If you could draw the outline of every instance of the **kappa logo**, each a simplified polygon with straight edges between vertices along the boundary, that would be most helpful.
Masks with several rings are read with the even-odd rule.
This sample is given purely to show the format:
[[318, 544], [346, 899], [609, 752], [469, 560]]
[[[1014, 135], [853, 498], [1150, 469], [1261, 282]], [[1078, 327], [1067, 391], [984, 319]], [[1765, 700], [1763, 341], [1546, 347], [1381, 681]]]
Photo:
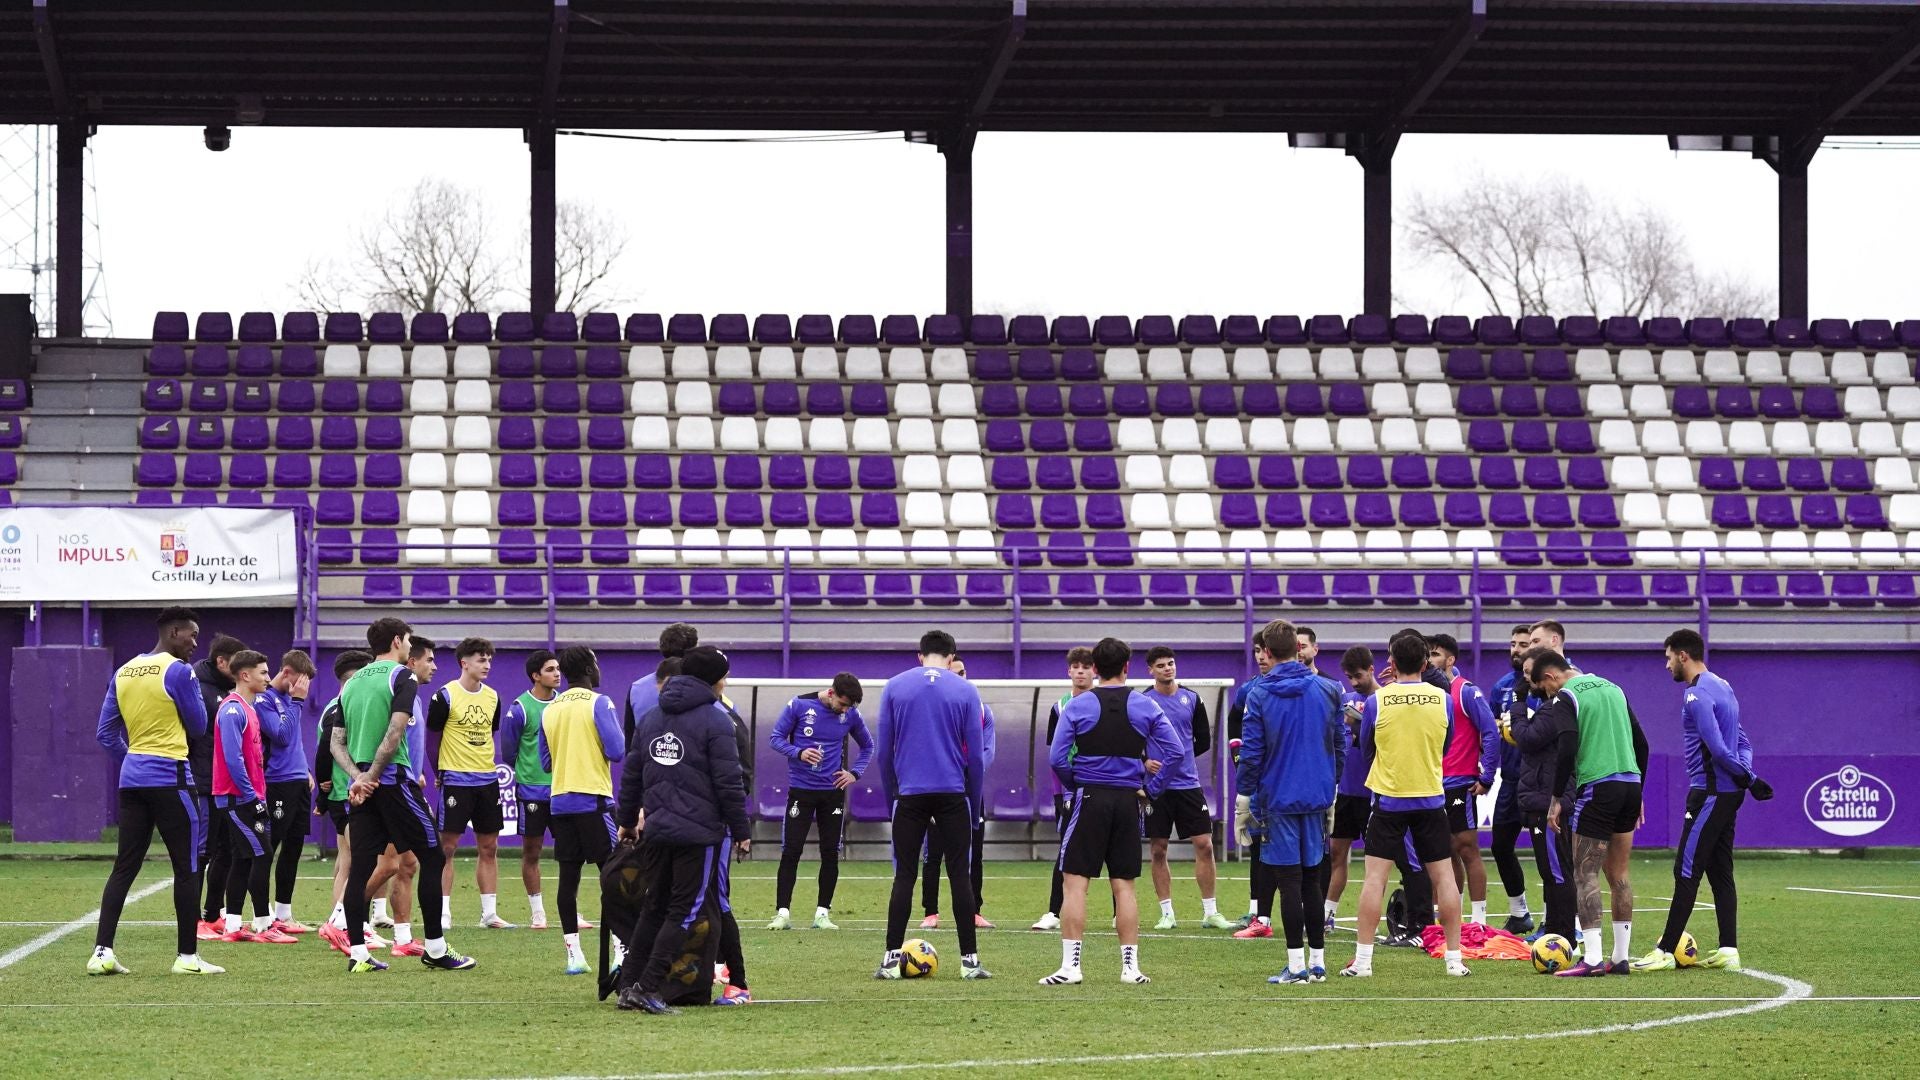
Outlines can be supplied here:
[[285, 806], [283, 802], [276, 801], [273, 806], [272, 814], [276, 820], [280, 820], [284, 819]]
[[449, 809], [457, 807], [457, 799], [455, 795], [451, 793], [448, 793], [445, 800], [445, 804]]
[[525, 803], [529, 813], [536, 813], [540, 810], [540, 805], [537, 801]]
[[790, 806], [788, 813], [788, 817], [799, 818], [801, 811], [801, 806], [798, 801], [794, 801]]
[[832, 811], [831, 816], [842, 816], [844, 812], [843, 809], [839, 807], [835, 807]]
[[252, 823], [251, 827], [256, 833], [264, 836], [268, 833], [269, 827], [266, 821], [262, 819], [257, 819]]
[[670, 732], [656, 739], [650, 745], [649, 750], [650, 756], [654, 762], [667, 766], [675, 766], [680, 763], [684, 752], [681, 741]]

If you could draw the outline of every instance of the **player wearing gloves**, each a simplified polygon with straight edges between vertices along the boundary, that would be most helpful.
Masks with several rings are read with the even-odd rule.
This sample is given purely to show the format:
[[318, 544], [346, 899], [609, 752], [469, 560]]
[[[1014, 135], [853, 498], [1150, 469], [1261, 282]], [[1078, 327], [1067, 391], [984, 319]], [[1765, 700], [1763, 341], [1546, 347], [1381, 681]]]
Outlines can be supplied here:
[[1705, 667], [1705, 643], [1697, 631], [1682, 629], [1664, 639], [1667, 667], [1676, 682], [1686, 683], [1682, 709], [1682, 737], [1689, 779], [1685, 816], [1676, 852], [1674, 870], [1675, 888], [1665, 929], [1657, 948], [1631, 965], [1635, 972], [1673, 969], [1677, 965], [1673, 953], [1693, 911], [1702, 874], [1712, 884], [1719, 948], [1700, 959], [1702, 967], [1742, 970], [1737, 944], [1738, 901], [1733, 871], [1735, 817], [1748, 792], [1761, 802], [1773, 798], [1773, 788], [1753, 772], [1751, 744], [1740, 722], [1740, 705], [1730, 685]]

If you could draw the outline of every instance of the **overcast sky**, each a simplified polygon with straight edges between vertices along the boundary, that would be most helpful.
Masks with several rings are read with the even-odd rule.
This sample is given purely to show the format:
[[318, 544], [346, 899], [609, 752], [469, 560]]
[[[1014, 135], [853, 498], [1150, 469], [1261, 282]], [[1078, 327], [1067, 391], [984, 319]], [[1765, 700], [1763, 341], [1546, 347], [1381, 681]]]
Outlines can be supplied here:
[[[976, 307], [1049, 313], [1346, 313], [1360, 309], [1360, 167], [1337, 151], [1288, 149], [1283, 136], [987, 134], [975, 148]], [[894, 139], [824, 144], [687, 144], [561, 137], [558, 156], [560, 198], [583, 200], [624, 221], [631, 239], [611, 289], [620, 311], [933, 313], [943, 307], [943, 162], [935, 150]], [[307, 260], [344, 254], [348, 237], [424, 177], [442, 177], [480, 192], [504, 243], [525, 235], [528, 156], [517, 132], [235, 128], [230, 151], [206, 152], [197, 128], [104, 128], [93, 141], [106, 291], [119, 336], [143, 336], [156, 309], [284, 310], [299, 306], [295, 285]], [[1408, 136], [1395, 159], [1396, 198], [1447, 191], [1481, 175], [1574, 177], [1609, 199], [1658, 205], [1683, 225], [1702, 269], [1743, 273], [1772, 289], [1776, 235], [1774, 174], [1763, 164], [1740, 154], [1672, 153], [1655, 137]], [[1854, 318], [1920, 316], [1911, 253], [1920, 249], [1920, 200], [1914, 199], [1915, 152], [1826, 150], [1812, 164], [1811, 313]], [[1481, 313], [1487, 306], [1445, 269], [1400, 257], [1395, 291], [1407, 311]], [[0, 292], [25, 288], [19, 275], [6, 275]]]

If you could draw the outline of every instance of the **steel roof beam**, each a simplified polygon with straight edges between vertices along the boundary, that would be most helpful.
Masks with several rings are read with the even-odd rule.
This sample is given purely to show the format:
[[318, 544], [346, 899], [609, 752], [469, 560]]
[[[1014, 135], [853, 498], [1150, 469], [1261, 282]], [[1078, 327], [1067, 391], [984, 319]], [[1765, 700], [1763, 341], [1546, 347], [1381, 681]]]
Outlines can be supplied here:
[[1012, 9], [1007, 22], [1003, 24], [991, 50], [989, 61], [973, 88], [965, 120], [966, 126], [977, 127], [987, 114], [1024, 36], [1027, 16], [1027, 0], [1012, 0]]
[[1779, 161], [1803, 165], [1812, 159], [1826, 135], [1830, 134], [1838, 123], [1871, 98], [1889, 82], [1907, 70], [1920, 56], [1920, 15], [1916, 15], [1898, 32], [1893, 35], [1865, 62], [1851, 69], [1847, 76], [1830, 88], [1824, 97], [1797, 122], [1782, 133]]
[[36, 41], [50, 95], [57, 115], [63, 118], [72, 116], [75, 112], [60, 61], [54, 30], [48, 6], [49, 0], [33, 0], [32, 16]]

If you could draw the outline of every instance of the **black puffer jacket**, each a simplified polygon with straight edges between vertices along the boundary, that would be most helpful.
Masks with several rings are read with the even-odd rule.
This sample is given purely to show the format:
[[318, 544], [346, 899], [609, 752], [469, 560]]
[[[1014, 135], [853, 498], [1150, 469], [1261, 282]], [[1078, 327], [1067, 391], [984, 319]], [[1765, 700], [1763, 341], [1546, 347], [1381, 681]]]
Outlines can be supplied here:
[[[204, 734], [197, 738], [189, 736], [188, 757], [195, 789], [198, 794], [207, 795], [211, 790], [214, 726], [210, 721]], [[209, 657], [197, 663], [193, 668], [210, 719], [216, 716], [220, 702], [235, 688], [235, 683], [217, 668]]]
[[631, 823], [642, 806], [646, 812], [644, 831], [649, 843], [701, 846], [717, 843], [730, 835], [736, 840], [750, 837], [745, 785], [734, 722], [706, 682], [684, 675], [670, 678], [662, 689], [658, 705], [636, 720], [633, 742], [623, 764], [618, 803], [619, 822]]
[[1523, 814], [1545, 814], [1555, 794], [1553, 790], [1560, 735], [1577, 722], [1564, 698], [1557, 697], [1528, 716], [1528, 696], [1517, 694], [1510, 718], [1510, 729], [1520, 753], [1520, 763], [1516, 777], [1518, 806]]

